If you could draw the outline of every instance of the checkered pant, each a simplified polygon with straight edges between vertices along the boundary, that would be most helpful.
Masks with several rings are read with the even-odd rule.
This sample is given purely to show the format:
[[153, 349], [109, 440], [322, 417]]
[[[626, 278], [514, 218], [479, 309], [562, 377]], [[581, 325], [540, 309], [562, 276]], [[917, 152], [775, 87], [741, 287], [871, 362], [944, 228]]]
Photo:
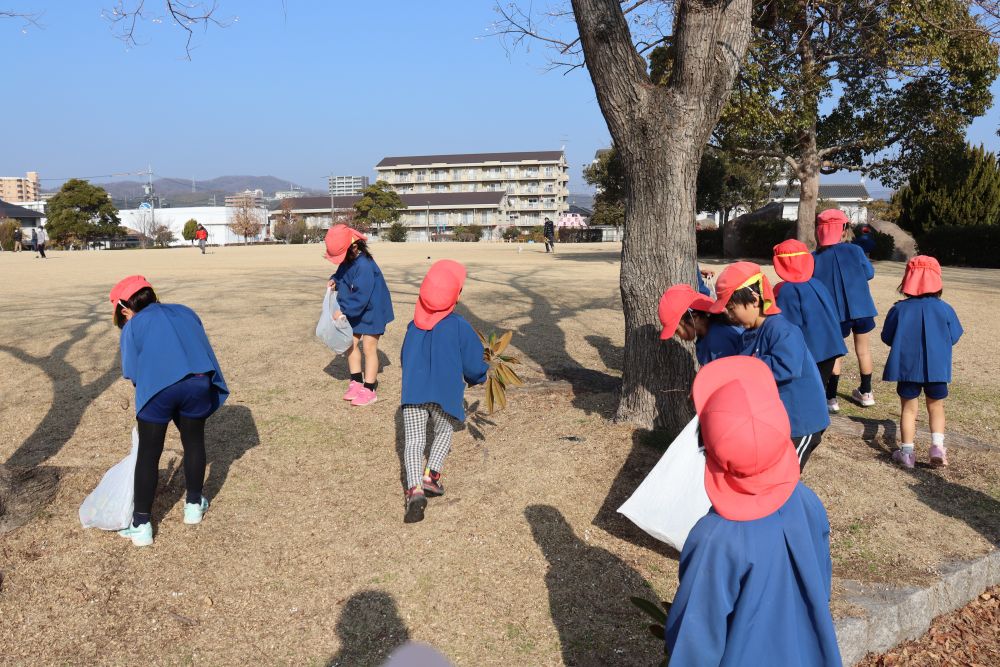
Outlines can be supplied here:
[[407, 483], [407, 489], [420, 485], [424, 466], [423, 458], [427, 443], [427, 425], [430, 418], [434, 433], [427, 466], [438, 473], [442, 470], [445, 457], [450, 451], [454, 427], [448, 415], [435, 402], [416, 405], [403, 405], [402, 410], [405, 435], [405, 460]]

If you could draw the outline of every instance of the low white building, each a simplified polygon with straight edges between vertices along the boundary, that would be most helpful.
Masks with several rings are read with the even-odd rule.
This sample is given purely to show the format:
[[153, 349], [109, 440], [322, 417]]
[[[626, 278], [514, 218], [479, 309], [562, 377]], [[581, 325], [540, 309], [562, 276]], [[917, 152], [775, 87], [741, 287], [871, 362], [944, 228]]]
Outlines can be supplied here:
[[[127, 209], [118, 211], [122, 226], [132, 229], [142, 231], [151, 214], [156, 224], [167, 224], [174, 233], [177, 239], [172, 245], [186, 245], [191, 243], [183, 239], [182, 233], [185, 223], [191, 218], [204, 226], [208, 233], [208, 245], [225, 245], [244, 242], [244, 238], [231, 230], [228, 226], [232, 221], [234, 208], [205, 206], [199, 207], [158, 208], [152, 211], [148, 209]], [[261, 232], [255, 237], [250, 237], [250, 241], [262, 241], [270, 238], [270, 228], [267, 209], [261, 207], [254, 210], [262, 225]]]
[[[867, 206], [873, 201], [864, 183], [853, 184], [819, 184], [819, 199], [835, 203], [846, 214], [852, 225], [867, 223]], [[782, 218], [790, 220], [796, 220], [798, 216], [799, 198], [799, 185], [775, 184], [772, 189], [770, 201], [782, 203], [783, 207]]]

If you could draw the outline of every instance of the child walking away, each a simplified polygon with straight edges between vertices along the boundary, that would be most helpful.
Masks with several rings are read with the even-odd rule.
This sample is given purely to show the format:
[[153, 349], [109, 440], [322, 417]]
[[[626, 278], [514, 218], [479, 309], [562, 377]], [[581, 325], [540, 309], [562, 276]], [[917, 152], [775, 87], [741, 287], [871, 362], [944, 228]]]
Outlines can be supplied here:
[[[450, 451], [455, 423], [461, 424], [465, 418], [463, 399], [466, 384], [473, 385], [485, 382], [489, 366], [484, 360], [484, 348], [472, 326], [453, 311], [457, 303], [466, 278], [465, 266], [451, 260], [440, 260], [431, 267], [421, 284], [413, 321], [408, 326], [401, 352], [402, 380], [402, 411], [405, 429], [405, 453], [406, 483], [404, 523], [414, 523], [423, 519], [427, 496], [439, 496], [444, 494], [441, 475], [445, 458]], [[426, 446], [428, 419], [433, 426], [434, 436], [426, 466], [423, 465]]]
[[199, 524], [210, 504], [202, 494], [206, 463], [204, 431], [206, 419], [225, 401], [229, 393], [215, 355], [199, 317], [184, 305], [159, 303], [151, 285], [144, 277], [136, 275], [124, 278], [109, 292], [114, 311], [114, 324], [121, 328], [120, 345], [123, 376], [135, 385], [135, 407], [139, 443], [134, 485], [134, 511], [131, 526], [118, 532], [138, 546], [148, 546], [154, 541], [150, 516], [158, 480], [158, 466], [168, 425], [172, 421], [179, 431], [184, 452], [183, 462], [186, 491], [184, 524]]
[[829, 544], [830, 527], [824, 507], [814, 492], [800, 482], [796, 456], [789, 444], [789, 422], [768, 367], [756, 359], [735, 356], [710, 363], [695, 376], [693, 396], [706, 456], [704, 482], [712, 507], [691, 529], [680, 556], [679, 585], [665, 625], [666, 648], [672, 665], [725, 665], [729, 667], [768, 665], [808, 665], [812, 667], [838, 667], [842, 664], [829, 606], [832, 572]]
[[[840, 332], [839, 319], [836, 313], [832, 297], [822, 282], [814, 278], [814, 258], [804, 243], [794, 239], [789, 239], [774, 247], [773, 265], [779, 277], [784, 281], [775, 287], [776, 302], [782, 313], [788, 320], [800, 328], [808, 348], [817, 363], [823, 388], [827, 386], [837, 360], [848, 352]], [[828, 400], [828, 409], [832, 412], [839, 412], [835, 398], [832, 403]]]
[[390, 293], [382, 273], [368, 249], [365, 235], [345, 225], [339, 224], [329, 228], [325, 239], [326, 251], [325, 258], [339, 266], [330, 279], [329, 285], [337, 290], [338, 311], [332, 314], [334, 319], [345, 316], [353, 328], [354, 340], [347, 357], [351, 378], [343, 399], [355, 406], [369, 405], [377, 401], [377, 377], [379, 372], [378, 343], [388, 323], [394, 319]]
[[883, 380], [896, 382], [901, 404], [900, 430], [901, 447], [892, 454], [895, 461], [908, 469], [915, 466], [914, 446], [919, 395], [925, 393], [932, 440], [929, 454], [931, 466], [947, 466], [947, 458], [944, 443], [945, 421], [944, 404], [952, 374], [952, 348], [962, 335], [963, 330], [954, 309], [941, 299], [943, 289], [940, 266], [937, 260], [928, 256], [915, 256], [909, 260], [899, 290], [906, 298], [893, 305], [886, 318], [880, 338], [891, 348], [884, 370]]
[[758, 265], [750, 262], [737, 262], [726, 268], [719, 277], [716, 284], [717, 300], [709, 311], [714, 312], [726, 311], [732, 321], [744, 327], [741, 354], [756, 357], [763, 361], [771, 370], [791, 425], [791, 432], [800, 465], [803, 469], [810, 455], [821, 442], [822, 435], [830, 422], [825, 402], [823, 389], [817, 365], [806, 344], [801, 330], [782, 315], [780, 310], [774, 303], [775, 298], [769, 282]]
[[740, 354], [743, 328], [731, 324], [725, 315], [708, 313], [714, 302], [711, 298], [697, 292], [689, 284], [678, 284], [665, 291], [659, 303], [658, 313], [662, 328], [660, 339], [665, 340], [676, 336], [682, 340], [695, 342], [696, 354], [699, 364], [704, 365], [716, 359]]
[[[870, 349], [870, 333], [875, 327], [874, 317], [878, 314], [867, 282], [874, 278], [874, 269], [861, 247], [842, 241], [848, 222], [847, 216], [840, 210], [830, 209], [820, 213], [816, 220], [816, 233], [819, 247], [813, 254], [815, 258], [815, 277], [826, 287], [832, 298], [839, 321], [843, 339], [852, 334], [860, 372], [860, 386], [851, 392], [853, 400], [865, 408], [875, 404], [871, 383], [873, 364]], [[826, 386], [826, 395], [830, 412], [839, 412], [837, 396], [841, 367], [839, 358]]]

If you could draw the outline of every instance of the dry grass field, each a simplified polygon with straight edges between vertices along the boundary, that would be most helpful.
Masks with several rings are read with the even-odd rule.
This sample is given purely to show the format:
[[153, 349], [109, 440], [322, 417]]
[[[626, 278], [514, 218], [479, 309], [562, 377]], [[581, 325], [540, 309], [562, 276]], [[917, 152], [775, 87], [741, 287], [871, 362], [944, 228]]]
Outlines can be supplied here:
[[[0, 664], [374, 665], [407, 638], [430, 642], [458, 665], [653, 665], [660, 650], [628, 596], [671, 598], [676, 587], [677, 553], [645, 537], [614, 512], [661, 454], [642, 432], [612, 422], [623, 342], [616, 245], [562, 246], [554, 257], [535, 246], [480, 244], [378, 244], [372, 248], [390, 284], [397, 318], [383, 339], [379, 403], [356, 409], [340, 400], [348, 372], [312, 335], [330, 266], [317, 246], [220, 248], [203, 257], [194, 249], [87, 253], [51, 252], [49, 260], [0, 253], [0, 465], [0, 484], [16, 490], [0, 497]], [[957, 348], [948, 429], [971, 437], [964, 446], [952, 443], [949, 469], [902, 471], [889, 464], [891, 425], [898, 408], [892, 385], [876, 386], [877, 407], [845, 411], [864, 426], [865, 437], [831, 433], [811, 460], [805, 478], [830, 511], [836, 577], [919, 584], [946, 560], [984, 553], [1000, 540], [1000, 476], [996, 446], [1000, 415], [995, 333], [1000, 323], [1000, 271], [945, 270], [945, 297], [957, 310], [967, 332]], [[181, 447], [175, 431], [168, 436], [154, 516], [156, 543], [141, 550], [114, 534], [80, 528], [76, 509], [106, 470], [128, 452], [133, 390], [121, 377], [107, 292], [117, 279], [132, 272], [147, 275], [163, 301], [186, 303], [200, 313], [233, 393], [209, 424], [207, 493], [213, 505], [201, 526], [182, 525]], [[446, 496], [431, 501], [424, 523], [402, 524], [398, 353], [422, 276], [433, 260], [447, 257], [463, 261], [470, 271], [460, 310], [478, 329], [516, 330], [513, 346], [524, 360], [527, 386], [511, 394], [509, 410], [475, 419], [457, 437], [445, 471]], [[902, 265], [879, 263], [873, 287], [882, 314], [894, 300]], [[850, 393], [857, 363], [848, 361], [841, 390]], [[874, 346], [878, 373], [887, 351]], [[837, 614], [851, 611], [836, 598]]]

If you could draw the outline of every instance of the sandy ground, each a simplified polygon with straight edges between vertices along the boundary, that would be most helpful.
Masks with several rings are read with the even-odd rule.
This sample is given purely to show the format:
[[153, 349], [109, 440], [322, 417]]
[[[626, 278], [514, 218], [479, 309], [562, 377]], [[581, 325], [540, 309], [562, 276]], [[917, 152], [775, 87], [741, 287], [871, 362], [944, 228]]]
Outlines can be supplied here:
[[[560, 246], [557, 256], [546, 256], [538, 246], [379, 244], [373, 248], [393, 293], [397, 318], [383, 338], [380, 401], [365, 409], [352, 408], [340, 400], [347, 378], [345, 361], [333, 357], [312, 335], [330, 269], [317, 246], [225, 248], [202, 257], [195, 249], [90, 253], [50, 253], [50, 260], [0, 254], [0, 461], [38, 481], [47, 474], [55, 495], [23, 526], [6, 534], [0, 521], [0, 664], [375, 664], [406, 638], [431, 642], [459, 665], [652, 665], [661, 651], [628, 596], [671, 598], [676, 587], [676, 553], [644, 537], [614, 512], [660, 455], [639, 431], [611, 423], [623, 341], [615, 246]], [[141, 551], [113, 534], [80, 529], [76, 508], [108, 468], [128, 452], [133, 390], [120, 376], [107, 292], [118, 278], [141, 272], [155, 285], [162, 300], [189, 304], [201, 314], [233, 393], [229, 402], [209, 421], [209, 513], [200, 527], [181, 524], [183, 484], [177, 433], [168, 438], [155, 512], [156, 544]], [[829, 507], [836, 576], [919, 584], [945, 560], [981, 554], [1000, 538], [1000, 484], [994, 448], [952, 448], [950, 469], [903, 472], [888, 464], [889, 441], [831, 435], [813, 457], [804, 477]], [[446, 497], [432, 501], [423, 524], [402, 525], [398, 352], [421, 278], [433, 260], [447, 257], [465, 262], [470, 271], [460, 310], [480, 329], [517, 330], [513, 345], [524, 358], [529, 386], [511, 395], [511, 407], [459, 433], [445, 471]], [[998, 387], [993, 339], [1000, 302], [1000, 271], [947, 270], [946, 293], [968, 332], [956, 350], [954, 397], [948, 426], [988, 443], [996, 443]], [[882, 313], [891, 305], [902, 266], [882, 263], [873, 286]], [[891, 385], [877, 388], [880, 404], [863, 418], [891, 420], [898, 410]], [[842, 389], [849, 393], [856, 364], [847, 363]], [[8, 501], [7, 518], [28, 510]], [[837, 613], [851, 611], [837, 598]]]

